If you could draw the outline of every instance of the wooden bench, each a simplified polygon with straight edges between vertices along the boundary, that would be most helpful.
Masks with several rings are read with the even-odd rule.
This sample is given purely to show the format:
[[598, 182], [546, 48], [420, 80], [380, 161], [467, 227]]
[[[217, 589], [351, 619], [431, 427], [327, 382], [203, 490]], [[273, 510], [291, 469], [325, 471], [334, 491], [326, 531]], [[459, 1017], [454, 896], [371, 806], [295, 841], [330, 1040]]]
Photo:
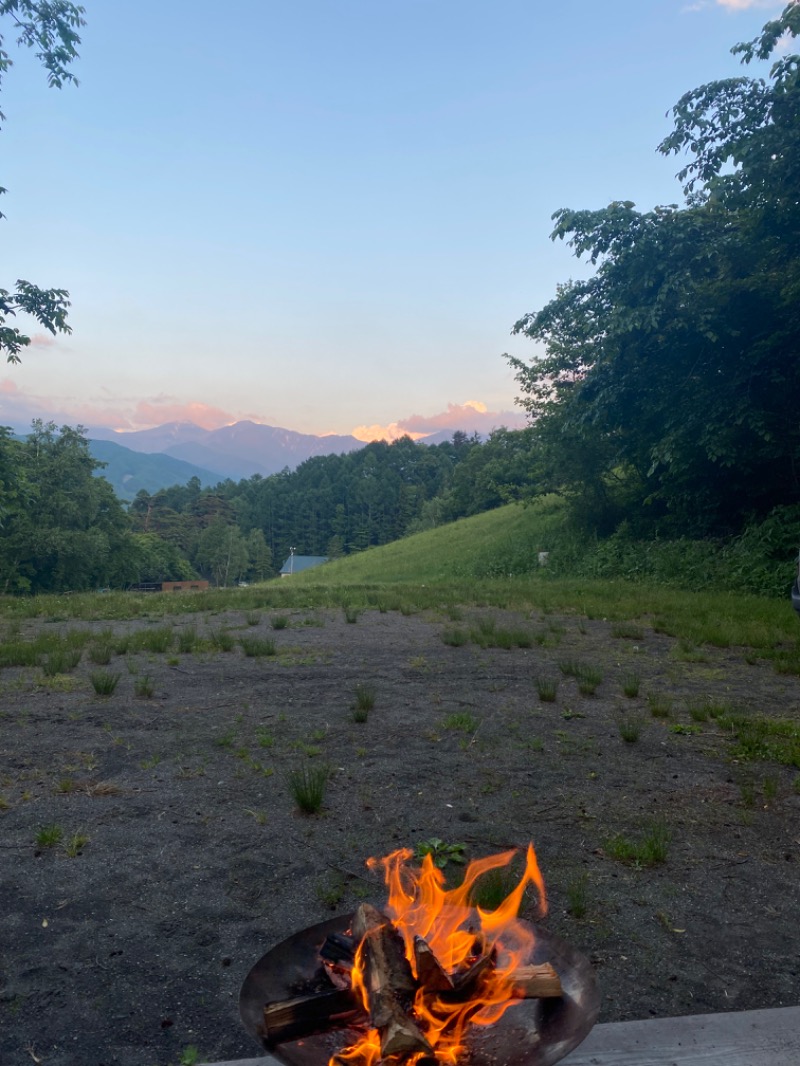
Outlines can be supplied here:
[[[603, 1024], [597, 1025], [578, 1048], [561, 1060], [562, 1066], [800, 1066], [800, 1006], [773, 1009]], [[278, 1059], [266, 1054], [259, 1057], [204, 1065], [209, 1066], [280, 1066]]]

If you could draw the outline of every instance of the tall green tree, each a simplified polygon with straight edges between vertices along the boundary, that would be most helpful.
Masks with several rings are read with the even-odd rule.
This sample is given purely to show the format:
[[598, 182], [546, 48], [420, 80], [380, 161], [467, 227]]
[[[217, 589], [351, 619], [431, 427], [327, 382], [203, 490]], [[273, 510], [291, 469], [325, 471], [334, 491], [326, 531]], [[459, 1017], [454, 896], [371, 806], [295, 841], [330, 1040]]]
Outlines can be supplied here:
[[54, 592], [86, 589], [135, 579], [130, 528], [126, 514], [107, 480], [94, 474], [101, 465], [93, 458], [82, 428], [61, 427], [39, 421], [33, 423], [32, 432], [24, 442], [13, 441], [7, 434], [0, 437], [0, 470], [8, 471], [8, 480], [4, 479], [2, 528], [0, 538], [0, 590], [7, 592]]
[[[79, 30], [84, 24], [84, 8], [63, 0], [0, 0], [0, 29], [9, 24], [18, 44], [35, 50], [36, 57], [46, 69], [49, 86], [60, 88], [68, 82], [78, 83], [69, 66], [78, 56], [77, 47], [80, 43]], [[27, 315], [52, 334], [72, 332], [67, 324], [68, 292], [62, 289], [43, 289], [23, 279], [18, 279], [13, 290], [0, 289], [0, 353], [5, 353], [8, 362], [18, 363], [23, 349], [30, 344], [30, 337], [8, 321], [20, 314]], [[0, 82], [13, 64], [5, 45], [4, 35], [0, 32]], [[6, 120], [1, 110], [0, 120]], [[0, 187], [0, 194], [7, 191]]]
[[[800, 299], [800, 56], [780, 54], [766, 79], [741, 77], [712, 83], [686, 94], [673, 109], [675, 130], [660, 146], [661, 153], [688, 152], [689, 158], [678, 177], [684, 182], [685, 203], [639, 213], [630, 201], [618, 201], [601, 210], [558, 210], [553, 238], [563, 239], [598, 268], [590, 279], [562, 285], [549, 305], [520, 319], [513, 328], [543, 345], [544, 355], [530, 364], [511, 358], [522, 392], [521, 400], [550, 451], [552, 472], [559, 471], [566, 491], [590, 504], [586, 520], [611, 526], [624, 515], [694, 534], [738, 530], [746, 519], [795, 500], [800, 489]], [[778, 40], [793, 40], [800, 31], [800, 6], [791, 3], [753, 42], [735, 47], [745, 63], [773, 55]]]

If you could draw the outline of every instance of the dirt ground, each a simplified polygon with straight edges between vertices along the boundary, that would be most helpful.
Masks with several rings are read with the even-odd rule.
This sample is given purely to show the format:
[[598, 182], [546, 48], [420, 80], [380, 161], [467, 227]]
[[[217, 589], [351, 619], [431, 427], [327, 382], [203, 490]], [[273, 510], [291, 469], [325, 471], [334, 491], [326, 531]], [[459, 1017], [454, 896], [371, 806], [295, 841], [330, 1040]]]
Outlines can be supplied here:
[[[172, 626], [274, 639], [277, 655], [247, 658], [241, 650], [118, 654], [108, 667], [120, 677], [111, 697], [94, 695], [88, 651], [71, 674], [46, 680], [39, 669], [6, 669], [0, 676], [0, 1057], [3, 1066], [169, 1066], [193, 1059], [213, 1061], [259, 1054], [238, 1016], [238, 992], [248, 970], [276, 941], [366, 900], [382, 904], [385, 890], [364, 867], [365, 858], [437, 838], [475, 857], [534, 841], [549, 889], [550, 911], [543, 924], [585, 953], [596, 967], [604, 1021], [782, 1006], [800, 1003], [800, 796], [797, 770], [768, 762], [740, 764], [730, 759], [732, 740], [713, 719], [694, 721], [689, 710], [711, 700], [766, 715], [798, 717], [800, 677], [778, 675], [767, 662], [747, 663], [743, 649], [707, 650], [686, 660], [675, 640], [650, 630], [621, 636], [608, 621], [470, 610], [456, 623], [445, 615], [365, 612], [351, 625], [340, 610], [286, 612], [290, 625], [273, 630], [274, 613], [182, 616]], [[524, 626], [542, 642], [526, 650], [447, 645], [442, 634], [490, 616], [500, 625]], [[609, 842], [617, 833], [638, 841], [655, 821], [670, 832], [666, 861], [652, 867], [613, 859]], [[325, 763], [332, 768], [323, 808], [318, 815], [300, 815], [287, 784], [290, 771]], [[595, 695], [583, 695], [559, 667], [568, 659], [599, 667], [603, 676]], [[88, 628], [120, 636], [148, 622], [125, 623], [23, 623], [23, 637], [43, 628]], [[373, 685], [376, 703], [365, 722], [355, 722], [352, 707], [358, 684]], [[558, 680], [556, 702], [540, 701], [536, 678]], [[638, 740], [622, 740], [620, 722], [639, 725]], [[642, 679], [638, 697], [622, 694], [632, 675]], [[153, 695], [142, 695], [144, 678], [152, 679]]]

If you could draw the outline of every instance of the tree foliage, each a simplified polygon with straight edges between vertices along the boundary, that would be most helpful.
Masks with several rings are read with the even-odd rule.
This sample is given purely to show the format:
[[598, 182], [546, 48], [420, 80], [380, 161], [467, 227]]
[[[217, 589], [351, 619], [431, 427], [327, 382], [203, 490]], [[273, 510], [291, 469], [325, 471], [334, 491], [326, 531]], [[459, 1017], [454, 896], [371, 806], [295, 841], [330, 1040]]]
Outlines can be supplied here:
[[[79, 30], [84, 24], [84, 8], [63, 0], [0, 0], [0, 20], [4, 17], [12, 23], [17, 45], [34, 49], [37, 58], [46, 70], [49, 86], [59, 88], [69, 82], [78, 83], [69, 66], [78, 56], [77, 47], [80, 43]], [[70, 303], [65, 289], [43, 289], [23, 279], [18, 279], [13, 290], [0, 288], [0, 353], [5, 353], [7, 362], [18, 363], [23, 349], [30, 344], [31, 338], [14, 324], [7, 324], [19, 314], [26, 315], [52, 334], [72, 332], [66, 321]], [[0, 34], [0, 84], [13, 63], [5, 44], [4, 34]], [[6, 118], [0, 110], [0, 121]]]
[[[583, 519], [611, 529], [623, 518], [696, 534], [740, 529], [745, 520], [796, 500], [800, 481], [797, 459], [800, 454], [800, 362], [797, 358], [800, 322], [800, 56], [780, 55], [766, 79], [738, 78], [715, 82], [686, 94], [673, 109], [675, 130], [658, 148], [664, 154], [687, 152], [690, 157], [680, 172], [686, 202], [639, 213], [630, 201], [616, 201], [603, 210], [558, 210], [552, 237], [564, 240], [597, 268], [592, 278], [562, 285], [550, 304], [518, 320], [513, 329], [543, 344], [545, 354], [530, 364], [511, 358], [526, 407], [549, 454], [543, 468], [584, 508]], [[755, 41], [733, 49], [747, 62], [772, 55], [779, 39], [794, 39], [800, 29], [800, 7], [792, 3]]]
[[0, 432], [0, 592], [52, 592], [87, 589], [137, 580], [136, 560], [127, 517], [109, 482], [93, 475], [99, 464], [91, 456], [83, 430], [36, 421], [26, 441], [15, 440], [6, 428]]

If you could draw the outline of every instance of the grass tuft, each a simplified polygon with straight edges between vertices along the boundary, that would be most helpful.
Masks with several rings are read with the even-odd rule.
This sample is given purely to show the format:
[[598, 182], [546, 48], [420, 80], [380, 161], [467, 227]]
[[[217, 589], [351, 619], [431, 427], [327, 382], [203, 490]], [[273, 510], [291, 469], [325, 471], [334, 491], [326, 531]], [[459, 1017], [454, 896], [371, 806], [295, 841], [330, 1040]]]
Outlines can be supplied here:
[[330, 774], [330, 767], [322, 762], [314, 765], [304, 765], [290, 774], [288, 780], [290, 792], [297, 806], [302, 813], [308, 815], [317, 814], [322, 807]]
[[103, 696], [109, 696], [113, 694], [117, 686], [120, 675], [106, 670], [97, 670], [90, 673], [90, 680], [96, 694]]

